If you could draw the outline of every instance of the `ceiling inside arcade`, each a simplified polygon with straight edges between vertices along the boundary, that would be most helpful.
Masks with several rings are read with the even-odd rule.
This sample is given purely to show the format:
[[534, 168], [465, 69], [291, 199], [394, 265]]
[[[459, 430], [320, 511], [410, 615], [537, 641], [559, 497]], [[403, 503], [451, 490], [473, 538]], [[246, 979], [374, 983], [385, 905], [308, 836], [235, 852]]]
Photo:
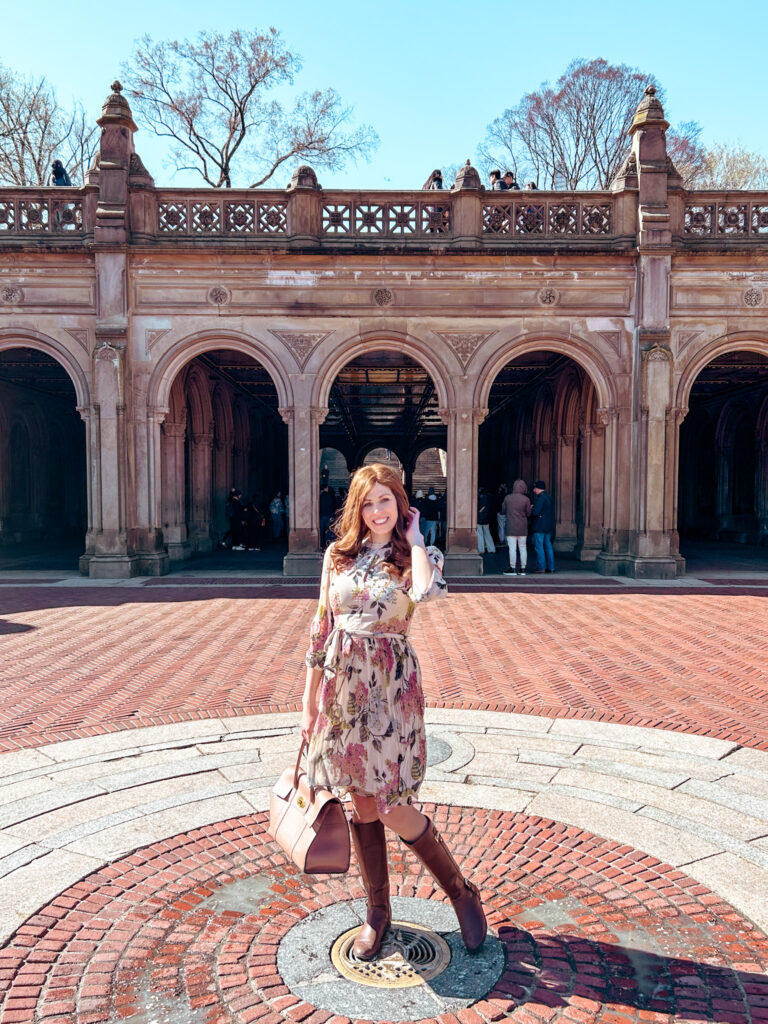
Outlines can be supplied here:
[[0, 352], [0, 381], [13, 385], [29, 393], [31, 398], [33, 394], [41, 395], [75, 403], [76, 397], [74, 386], [68, 373], [58, 361], [44, 352], [27, 347], [19, 347]]
[[320, 429], [321, 446], [335, 448], [355, 454], [362, 448], [374, 444], [403, 449], [403, 455], [418, 442], [419, 448], [445, 445], [446, 428], [438, 414], [438, 399], [431, 377], [425, 369], [405, 354], [392, 351], [378, 351], [360, 356], [342, 368], [332, 386], [329, 398], [329, 414]]
[[691, 389], [690, 402], [692, 406], [719, 402], [728, 397], [739, 395], [761, 398], [768, 393], [768, 356], [748, 351], [738, 351], [722, 355], [708, 364], [697, 377]]
[[222, 379], [229, 383], [233, 388], [263, 410], [278, 416], [278, 398], [277, 391], [270, 375], [264, 367], [247, 354], [232, 350], [213, 350], [196, 357], [198, 362], [204, 365], [213, 379]]

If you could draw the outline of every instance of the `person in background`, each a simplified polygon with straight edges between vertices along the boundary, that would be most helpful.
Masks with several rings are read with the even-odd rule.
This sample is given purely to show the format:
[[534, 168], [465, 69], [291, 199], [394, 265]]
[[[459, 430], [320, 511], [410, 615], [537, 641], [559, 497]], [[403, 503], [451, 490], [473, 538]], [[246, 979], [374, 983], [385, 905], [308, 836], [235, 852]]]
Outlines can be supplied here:
[[520, 190], [520, 187], [516, 180], [515, 174], [511, 171], [508, 170], [504, 172], [503, 181], [504, 185], [507, 190]]
[[554, 556], [552, 542], [552, 535], [554, 531], [554, 518], [551, 499], [546, 491], [546, 482], [538, 479], [533, 486], [534, 500], [531, 516], [533, 541], [537, 557], [537, 566], [536, 573], [554, 573]]
[[269, 510], [272, 521], [272, 534], [273, 540], [279, 539], [283, 532], [285, 508], [282, 498], [282, 494], [279, 490], [270, 503]]
[[486, 552], [490, 553], [495, 551], [495, 546], [493, 542], [490, 530], [491, 502], [491, 496], [485, 488], [481, 488], [478, 492], [478, 514], [476, 531], [477, 531], [478, 552], [482, 554]]
[[528, 518], [531, 513], [532, 506], [527, 494], [527, 486], [524, 480], [518, 479], [513, 482], [512, 492], [505, 497], [502, 508], [506, 521], [506, 538], [509, 551], [509, 568], [504, 570], [504, 575], [517, 575], [517, 558], [519, 554], [520, 566], [520, 575], [526, 575], [527, 563], [527, 548]]
[[222, 538], [222, 545], [227, 547], [227, 539], [232, 550], [244, 551], [245, 525], [245, 518], [241, 492], [235, 488], [231, 488], [227, 499], [225, 511], [229, 524], [229, 528]]
[[502, 180], [500, 170], [496, 169], [491, 171], [489, 176], [490, 180], [490, 186], [492, 190], [506, 190], [506, 186]]
[[261, 547], [261, 531], [265, 524], [265, 517], [258, 507], [256, 497], [254, 495], [250, 502], [244, 506], [245, 534], [244, 542], [246, 550], [260, 551]]
[[438, 168], [432, 172], [427, 180], [422, 187], [422, 190], [443, 190], [443, 182], [442, 173]]
[[495, 509], [497, 526], [499, 541], [499, 546], [503, 548], [505, 544], [506, 530], [506, 516], [503, 510], [503, 505], [507, 492], [506, 484], [502, 483], [498, 486], [497, 491]]
[[538, 187], [536, 183], [532, 181], [531, 181], [526, 184], [525, 189], [528, 190], [532, 191], [534, 190], [538, 190]]
[[71, 186], [71, 180], [61, 160], [55, 158], [52, 163], [52, 167], [47, 184], [50, 186], [61, 187], [67, 187]]
[[320, 481], [321, 487], [329, 485], [329, 467], [327, 463], [325, 463], [322, 468]]
[[328, 535], [331, 523], [335, 510], [335, 498], [326, 482], [321, 488], [319, 499], [319, 539], [320, 547], [323, 551], [328, 543]]
[[429, 546], [435, 543], [437, 534], [439, 519], [439, 501], [433, 487], [430, 485], [426, 499], [424, 499], [424, 518], [423, 522], [425, 542]]

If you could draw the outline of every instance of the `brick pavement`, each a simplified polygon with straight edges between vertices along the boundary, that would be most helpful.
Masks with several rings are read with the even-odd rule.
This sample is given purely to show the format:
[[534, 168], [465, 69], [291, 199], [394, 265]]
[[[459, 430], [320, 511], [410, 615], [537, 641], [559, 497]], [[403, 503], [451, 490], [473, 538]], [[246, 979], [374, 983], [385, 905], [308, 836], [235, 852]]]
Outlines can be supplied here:
[[[418, 610], [412, 635], [422, 661], [426, 694], [430, 705], [506, 710], [527, 714], [593, 719], [698, 733], [768, 750], [768, 609], [764, 591], [645, 590], [595, 593], [587, 587], [565, 592], [527, 592], [522, 585], [513, 590], [471, 590]], [[87, 587], [19, 586], [0, 588], [0, 632], [4, 633], [0, 719], [0, 751], [118, 729], [295, 707], [303, 682], [302, 662], [308, 624], [314, 609], [314, 588], [288, 587], [207, 586], [203, 582], [193, 585]]]
[[[520, 1024], [667, 1024], [673, 1020], [759, 1024], [768, 1018], [768, 939], [720, 898], [682, 872], [636, 850], [544, 818], [498, 811], [427, 806], [464, 866], [481, 888], [492, 934], [487, 943], [500, 941], [505, 953], [501, 974], [484, 996], [456, 1014], [441, 1011], [438, 983], [430, 1023], [481, 1024], [508, 1018]], [[198, 828], [137, 851], [72, 885], [27, 921], [0, 955], [0, 978], [6, 991], [0, 1007], [0, 1024], [116, 1024], [120, 1021], [216, 1024], [353, 1023], [332, 1005], [316, 1006], [284, 983], [278, 963], [279, 944], [294, 925], [323, 908], [364, 895], [355, 866], [342, 878], [301, 877], [267, 838], [263, 813]], [[431, 879], [399, 844], [391, 841], [392, 887], [400, 896], [440, 901]], [[386, 990], [381, 990], [379, 1022], [390, 1019]]]

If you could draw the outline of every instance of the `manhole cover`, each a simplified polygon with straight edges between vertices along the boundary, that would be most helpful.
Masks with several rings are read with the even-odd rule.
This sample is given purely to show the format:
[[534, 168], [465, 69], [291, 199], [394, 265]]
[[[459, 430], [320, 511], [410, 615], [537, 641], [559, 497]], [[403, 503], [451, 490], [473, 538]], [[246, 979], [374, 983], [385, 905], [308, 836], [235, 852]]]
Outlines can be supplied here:
[[358, 960], [351, 949], [360, 927], [355, 927], [342, 934], [333, 945], [331, 955], [333, 964], [343, 976], [360, 984], [374, 987], [405, 988], [420, 985], [436, 977], [446, 969], [451, 959], [450, 948], [442, 938], [432, 931], [410, 922], [393, 921], [376, 959], [370, 961]]

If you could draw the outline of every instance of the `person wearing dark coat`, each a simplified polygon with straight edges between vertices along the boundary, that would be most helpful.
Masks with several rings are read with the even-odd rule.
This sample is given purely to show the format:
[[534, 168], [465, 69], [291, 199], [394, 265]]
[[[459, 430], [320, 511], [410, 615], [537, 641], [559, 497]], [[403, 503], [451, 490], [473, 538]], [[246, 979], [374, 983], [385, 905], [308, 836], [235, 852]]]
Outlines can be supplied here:
[[67, 187], [71, 186], [71, 180], [61, 160], [55, 159], [52, 164], [52, 166], [48, 181], [48, 186], [63, 187]]
[[244, 550], [245, 530], [246, 524], [241, 492], [235, 488], [231, 488], [226, 505], [226, 515], [229, 521], [229, 529], [222, 539], [222, 543], [225, 544], [229, 537], [232, 550]]
[[255, 496], [244, 508], [245, 532], [244, 542], [247, 550], [260, 551], [261, 547], [261, 532], [266, 522], [266, 516], [258, 509]]
[[546, 491], [546, 483], [542, 480], [537, 480], [533, 486], [534, 500], [531, 516], [533, 541], [537, 557], [537, 573], [554, 573], [554, 555], [552, 543], [552, 535], [554, 531], [554, 516], [551, 499]]
[[492, 190], [506, 190], [507, 186], [502, 179], [500, 170], [496, 169], [491, 171], [489, 176], [490, 180], [490, 186]]
[[328, 533], [334, 513], [335, 507], [335, 499], [327, 483], [321, 487], [319, 499], [319, 526], [320, 546], [324, 550], [328, 541]]
[[490, 530], [491, 506], [491, 496], [485, 488], [481, 488], [478, 493], [477, 539], [478, 547], [478, 551], [481, 555], [486, 552], [490, 553], [495, 551], [495, 546], [493, 542]]
[[506, 495], [502, 507], [506, 522], [506, 537], [509, 553], [509, 568], [504, 571], [504, 575], [517, 575], [517, 558], [519, 554], [520, 566], [520, 575], [526, 575], [528, 520], [532, 506], [527, 494], [527, 485], [522, 479], [514, 480], [512, 492]]
[[427, 180], [422, 187], [422, 190], [443, 190], [443, 182], [442, 173], [438, 168], [432, 172]]

